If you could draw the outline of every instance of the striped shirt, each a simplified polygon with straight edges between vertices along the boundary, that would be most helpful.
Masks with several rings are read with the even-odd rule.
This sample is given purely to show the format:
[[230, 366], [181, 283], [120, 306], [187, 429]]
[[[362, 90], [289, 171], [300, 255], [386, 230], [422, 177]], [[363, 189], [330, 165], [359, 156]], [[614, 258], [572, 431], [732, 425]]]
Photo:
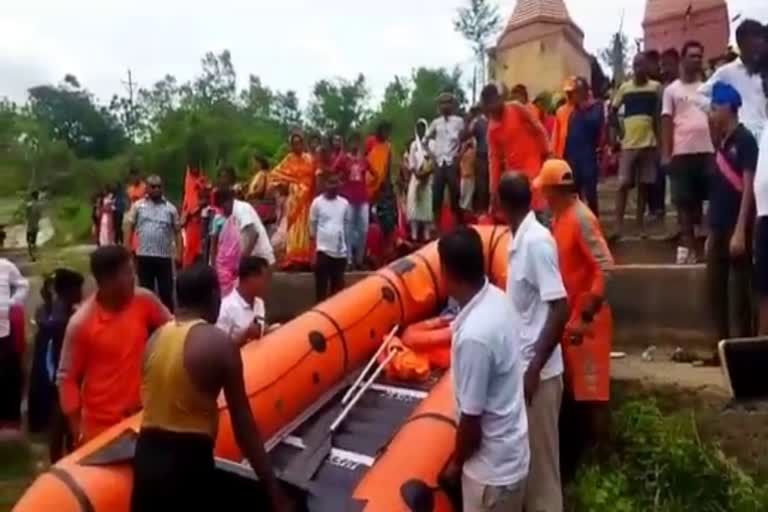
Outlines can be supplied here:
[[10, 326], [9, 313], [11, 307], [15, 305], [23, 303], [29, 291], [29, 283], [22, 275], [17, 267], [10, 261], [4, 258], [0, 258], [0, 339], [9, 336], [11, 330]]
[[180, 229], [179, 215], [175, 206], [165, 199], [157, 202], [145, 197], [134, 204], [128, 214], [127, 222], [132, 225], [138, 239], [138, 245], [136, 251], [137, 256], [174, 258], [174, 246], [176, 235]]

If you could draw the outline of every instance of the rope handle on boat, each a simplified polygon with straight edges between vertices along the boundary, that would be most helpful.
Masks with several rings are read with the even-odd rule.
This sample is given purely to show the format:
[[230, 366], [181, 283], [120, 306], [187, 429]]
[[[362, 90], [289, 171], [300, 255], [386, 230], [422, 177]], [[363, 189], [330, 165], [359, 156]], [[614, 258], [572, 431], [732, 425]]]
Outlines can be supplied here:
[[[404, 349], [401, 344], [391, 345], [391, 341], [396, 331], [396, 326], [382, 344], [375, 357], [378, 357], [383, 350], [388, 347], [389, 352], [385, 358], [376, 368], [372, 375], [359, 387], [351, 400], [350, 399], [344, 408], [331, 425], [329, 431], [333, 433], [364, 394], [376, 380], [381, 373], [395, 356]], [[365, 370], [361, 375], [361, 377], [365, 374]]]
[[378, 358], [388, 345], [399, 329], [399, 325], [395, 325], [387, 335], [376, 352], [370, 360], [344, 396], [341, 401], [342, 405], [346, 404], [352, 396], [357, 388], [363, 380], [366, 375]]

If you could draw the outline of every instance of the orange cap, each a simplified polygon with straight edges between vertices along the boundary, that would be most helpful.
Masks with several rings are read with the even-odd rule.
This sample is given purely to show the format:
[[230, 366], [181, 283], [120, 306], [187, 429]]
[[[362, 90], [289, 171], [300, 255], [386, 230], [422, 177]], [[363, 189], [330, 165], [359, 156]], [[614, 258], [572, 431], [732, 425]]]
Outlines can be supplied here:
[[551, 159], [544, 162], [538, 177], [534, 179], [533, 186], [535, 189], [539, 190], [547, 186], [557, 186], [574, 185], [574, 179], [572, 170], [566, 161], [558, 159]]

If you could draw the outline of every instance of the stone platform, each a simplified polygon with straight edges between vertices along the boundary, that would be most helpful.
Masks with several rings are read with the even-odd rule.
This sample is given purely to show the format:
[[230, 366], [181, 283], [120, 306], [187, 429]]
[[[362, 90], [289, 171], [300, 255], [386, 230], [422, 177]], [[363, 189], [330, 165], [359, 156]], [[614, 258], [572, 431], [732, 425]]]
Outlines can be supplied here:
[[[709, 317], [705, 292], [705, 269], [703, 265], [680, 266], [665, 264], [627, 264], [617, 266], [608, 286], [608, 299], [614, 311], [615, 323], [615, 342], [620, 345], [641, 346], [670, 344], [702, 349], [712, 343], [707, 322]], [[285, 321], [312, 307], [314, 303], [314, 276], [310, 273], [274, 273], [267, 307], [268, 316], [274, 321]], [[367, 276], [366, 272], [347, 273], [348, 286]]]

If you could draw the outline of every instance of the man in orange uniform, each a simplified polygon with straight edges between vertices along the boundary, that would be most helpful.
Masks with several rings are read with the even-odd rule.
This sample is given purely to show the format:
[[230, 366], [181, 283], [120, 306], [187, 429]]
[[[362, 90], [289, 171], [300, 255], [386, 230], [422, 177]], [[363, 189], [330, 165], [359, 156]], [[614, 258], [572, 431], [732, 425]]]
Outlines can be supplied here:
[[[132, 205], [146, 196], [146, 184], [141, 176], [137, 167], [132, 166], [129, 171], [128, 185], [126, 190], [129, 201], [129, 205], [126, 211], [128, 211]], [[135, 252], [138, 246], [138, 238], [135, 232], [130, 241], [130, 246], [132, 251]], [[116, 226], [116, 229], [122, 230], [124, 226]]]
[[575, 99], [576, 81], [575, 77], [570, 77], [565, 82], [563, 89], [566, 96], [566, 102], [557, 109], [555, 116], [555, 121], [552, 139], [553, 152], [555, 157], [561, 159], [565, 159], [565, 150], [571, 116], [575, 108]]
[[78, 442], [87, 441], [140, 409], [140, 390], [142, 361], [145, 346], [151, 332], [171, 319], [170, 313], [154, 295], [143, 289], [135, 290], [131, 255], [125, 247], [115, 245], [98, 248], [91, 256], [90, 264], [98, 289], [70, 319], [64, 338], [57, 378], [61, 407], [68, 420], [73, 437]]
[[[538, 120], [534, 118], [525, 106], [517, 102], [505, 103], [500, 85], [491, 83], [484, 88], [481, 95], [482, 106], [489, 119], [488, 139], [490, 170], [490, 189], [492, 194], [491, 209], [497, 210], [496, 200], [497, 190], [501, 175], [508, 170], [518, 171], [527, 175], [532, 182], [537, 176], [543, 161], [550, 152], [548, 137], [544, 128]], [[531, 207], [537, 211], [542, 211], [546, 205], [541, 194], [534, 194]]]
[[[553, 159], [544, 164], [533, 187], [542, 191], [553, 213], [553, 233], [557, 246], [560, 269], [568, 297], [570, 316], [562, 343], [566, 374], [566, 395], [563, 407], [564, 411], [571, 409], [566, 436], [561, 441], [567, 446], [560, 450], [564, 454], [563, 469], [566, 474], [576, 466], [581, 451], [585, 446], [601, 439], [605, 433], [610, 392], [610, 357], [613, 329], [611, 310], [605, 300], [606, 282], [614, 264], [597, 219], [589, 207], [578, 198], [572, 171], [566, 161]], [[582, 428], [579, 436], [574, 430]]]
[[203, 253], [202, 210], [199, 199], [202, 191], [208, 186], [208, 181], [199, 169], [189, 166], [186, 171], [181, 223], [184, 231], [184, 251], [181, 265], [186, 268], [197, 262]]

